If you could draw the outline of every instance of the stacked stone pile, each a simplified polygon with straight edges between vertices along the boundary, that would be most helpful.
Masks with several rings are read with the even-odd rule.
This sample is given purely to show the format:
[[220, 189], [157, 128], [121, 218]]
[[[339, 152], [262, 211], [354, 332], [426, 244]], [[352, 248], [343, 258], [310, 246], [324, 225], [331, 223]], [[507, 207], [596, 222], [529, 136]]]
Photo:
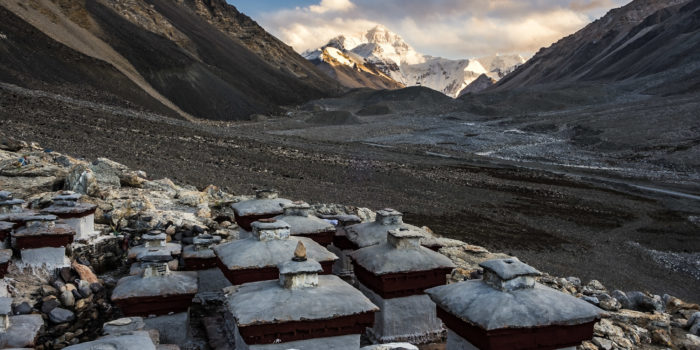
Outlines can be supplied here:
[[576, 277], [560, 278], [549, 276], [543, 276], [538, 280], [543, 284], [571, 295], [578, 297], [607, 311], [607, 315], [595, 326], [594, 331], [595, 336], [592, 341], [583, 343], [583, 349], [630, 349], [650, 347], [689, 349], [697, 349], [700, 345], [700, 326], [697, 319], [700, 315], [700, 305], [686, 302], [667, 294], [661, 296], [639, 291], [624, 292], [619, 290], [608, 291], [598, 280], [592, 280], [584, 284]]
[[[100, 333], [100, 323], [111, 318], [114, 310], [108, 301], [104, 282], [96, 276], [89, 266], [74, 262], [71, 267], [62, 268], [53, 279], [36, 279], [32, 281], [14, 277], [14, 288], [16, 297], [11, 309], [14, 315], [22, 315], [39, 314], [44, 320], [44, 327], [38, 338], [35, 349], [60, 349], [72, 344], [90, 340]], [[17, 271], [10, 271], [15, 276]]]

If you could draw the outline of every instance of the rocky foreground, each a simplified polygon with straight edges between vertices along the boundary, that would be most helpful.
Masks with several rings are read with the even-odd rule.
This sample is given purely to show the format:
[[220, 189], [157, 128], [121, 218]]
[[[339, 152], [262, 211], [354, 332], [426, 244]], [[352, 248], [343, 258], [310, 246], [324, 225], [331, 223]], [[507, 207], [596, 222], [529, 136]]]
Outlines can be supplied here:
[[[46, 323], [35, 349], [56, 349], [94, 339], [101, 335], [102, 323], [119, 318], [120, 310], [110, 303], [109, 296], [119, 277], [129, 273], [125, 255], [128, 247], [139, 244], [143, 233], [156, 229], [164, 231], [170, 241], [191, 244], [194, 236], [205, 231], [222, 238], [223, 242], [238, 239], [238, 231], [230, 205], [249, 197], [225, 192], [213, 185], [200, 189], [190, 186], [180, 186], [168, 179], [151, 179], [145, 172], [134, 170], [105, 158], [100, 158], [91, 162], [70, 157], [39, 146], [5, 138], [0, 145], [0, 189], [12, 192], [16, 198], [25, 199], [29, 209], [46, 208], [58, 191], [68, 190], [84, 194], [81, 200], [97, 205], [95, 216], [96, 227], [102, 234], [97, 243], [88, 244], [74, 243], [72, 249], [72, 266], [62, 269], [55, 275], [39, 269], [30, 271], [17, 264], [11, 265], [0, 294], [14, 297], [13, 312], [17, 314], [41, 314]], [[582, 281], [575, 277], [560, 277], [545, 275], [538, 282], [582, 299], [603, 309], [608, 313], [595, 327], [595, 338], [579, 347], [583, 349], [700, 349], [700, 306], [668, 295], [654, 295], [641, 291], [609, 291], [598, 280]], [[422, 242], [450, 258], [458, 267], [451, 273], [451, 281], [480, 278], [481, 274], [478, 264], [486, 260], [508, 256], [456, 240], [440, 238], [438, 233]], [[193, 333], [192, 348], [221, 348], [199, 322], [215, 315], [207, 314], [207, 307], [200, 307], [189, 322], [203, 331]], [[314, 204], [315, 212], [323, 214], [356, 214], [364, 221], [373, 220], [373, 210], [337, 204]]]

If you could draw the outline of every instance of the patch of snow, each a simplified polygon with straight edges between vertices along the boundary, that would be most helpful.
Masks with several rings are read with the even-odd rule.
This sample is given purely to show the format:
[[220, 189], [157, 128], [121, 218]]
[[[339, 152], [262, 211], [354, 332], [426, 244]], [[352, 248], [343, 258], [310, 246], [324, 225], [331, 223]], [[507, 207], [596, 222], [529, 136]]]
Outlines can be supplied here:
[[311, 61], [313, 60], [320, 59], [321, 56], [323, 52], [321, 49], [316, 49], [314, 50], [310, 50], [306, 51], [301, 55], [306, 59]]
[[352, 67], [355, 63], [350, 60], [339, 50], [335, 48], [331, 47], [326, 47], [328, 48], [324, 49], [324, 53], [326, 54], [337, 61], [341, 64]]

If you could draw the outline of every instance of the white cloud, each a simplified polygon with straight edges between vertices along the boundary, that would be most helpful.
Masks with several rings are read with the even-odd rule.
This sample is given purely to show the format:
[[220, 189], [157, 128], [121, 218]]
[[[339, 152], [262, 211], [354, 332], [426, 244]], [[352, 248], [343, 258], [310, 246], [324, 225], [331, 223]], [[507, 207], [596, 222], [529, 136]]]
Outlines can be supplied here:
[[300, 52], [323, 45], [331, 38], [341, 34], [351, 34], [364, 31], [379, 23], [400, 35], [420, 53], [451, 58], [463, 58], [501, 53], [532, 53], [581, 28], [604, 12], [629, 0], [410, 0], [323, 0], [316, 5], [266, 13], [256, 19], [270, 32]]
[[333, 11], [337, 12], [341, 12], [346, 11], [352, 9], [355, 5], [349, 0], [322, 0], [319, 5], [313, 5], [309, 6], [309, 11], [320, 14]]

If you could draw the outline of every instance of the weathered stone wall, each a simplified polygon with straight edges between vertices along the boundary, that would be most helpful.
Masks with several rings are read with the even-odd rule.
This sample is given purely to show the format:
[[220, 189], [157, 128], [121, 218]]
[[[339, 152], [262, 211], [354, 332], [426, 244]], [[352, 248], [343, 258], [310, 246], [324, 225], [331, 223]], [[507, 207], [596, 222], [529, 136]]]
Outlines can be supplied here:
[[111, 236], [102, 236], [99, 240], [92, 244], [84, 245], [74, 245], [72, 249], [72, 258], [76, 260], [89, 262], [96, 273], [100, 274], [118, 268], [123, 262], [126, 252], [124, 249], [124, 235], [113, 235]]

